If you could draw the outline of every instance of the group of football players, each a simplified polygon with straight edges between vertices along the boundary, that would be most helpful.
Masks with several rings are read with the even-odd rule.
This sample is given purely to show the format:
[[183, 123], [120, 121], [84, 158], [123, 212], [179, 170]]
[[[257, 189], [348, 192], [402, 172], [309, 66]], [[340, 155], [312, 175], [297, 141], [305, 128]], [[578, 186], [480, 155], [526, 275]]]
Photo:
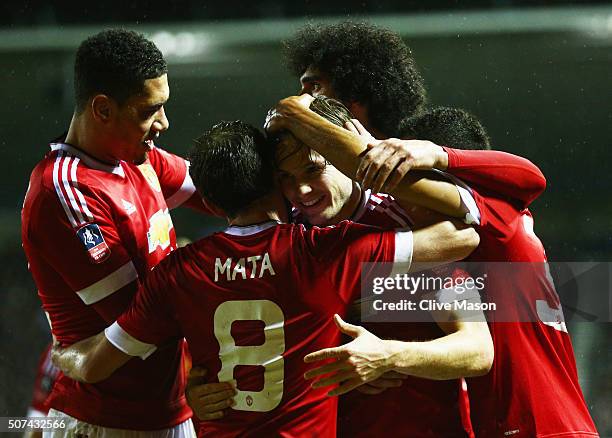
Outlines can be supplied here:
[[[396, 33], [364, 23], [305, 26], [284, 44], [288, 64], [301, 81], [301, 94], [283, 99], [268, 113], [264, 132], [241, 121], [217, 123], [196, 141], [188, 162], [156, 146], [153, 141], [170, 126], [163, 108], [169, 96], [167, 63], [155, 45], [139, 34], [123, 30], [107, 30], [85, 40], [77, 51], [75, 65], [75, 112], [69, 128], [32, 172], [22, 215], [22, 237], [27, 258], [54, 335], [53, 362], [62, 370], [45, 402], [49, 417], [65, 420], [66, 428], [44, 432], [47, 436], [194, 437], [192, 418], [204, 436], [442, 436], [592, 437], [597, 435], [579, 386], [573, 352], [557, 296], [547, 274], [545, 249], [533, 231], [533, 218], [527, 206], [545, 190], [545, 179], [537, 167], [523, 158], [490, 149], [487, 133], [477, 119], [458, 108], [426, 109], [425, 87], [407, 46]], [[490, 269], [485, 291], [456, 295], [444, 289], [432, 292], [432, 300], [516, 301], [525, 319], [466, 321], [454, 311], [429, 313], [425, 322], [361, 323], [350, 311], [362, 296], [362, 262], [394, 263], [405, 273], [417, 262], [447, 263], [460, 260], [484, 262], [529, 262], [515, 280]], [[228, 228], [178, 250], [169, 210], [182, 205], [228, 219]], [[185, 365], [188, 357], [194, 367], [187, 379]], [[453, 276], [471, 275], [455, 268]], [[342, 345], [341, 333], [353, 339]]]

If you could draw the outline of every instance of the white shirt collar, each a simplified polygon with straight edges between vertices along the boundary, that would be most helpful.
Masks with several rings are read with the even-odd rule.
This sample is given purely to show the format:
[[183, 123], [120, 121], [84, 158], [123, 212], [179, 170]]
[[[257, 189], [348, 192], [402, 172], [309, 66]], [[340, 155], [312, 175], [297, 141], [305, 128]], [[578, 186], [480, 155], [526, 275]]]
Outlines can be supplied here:
[[246, 226], [231, 226], [222, 232], [229, 235], [238, 236], [247, 236], [256, 234], [263, 231], [281, 224], [281, 222], [277, 221], [269, 221], [259, 224], [252, 225]]

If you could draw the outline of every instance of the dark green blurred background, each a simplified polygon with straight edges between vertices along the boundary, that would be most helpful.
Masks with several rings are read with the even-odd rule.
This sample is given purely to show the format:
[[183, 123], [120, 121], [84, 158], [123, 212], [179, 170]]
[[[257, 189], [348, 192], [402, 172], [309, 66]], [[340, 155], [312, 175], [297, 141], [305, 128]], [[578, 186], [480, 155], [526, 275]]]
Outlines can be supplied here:
[[[461, 106], [478, 116], [488, 129], [495, 148], [525, 156], [540, 166], [549, 181], [547, 191], [533, 205], [537, 234], [542, 238], [550, 260], [605, 261], [612, 257], [612, 203], [607, 199], [612, 188], [612, 82], [612, 5], [573, 6], [558, 8], [500, 8], [392, 14], [394, 8], [364, 18], [400, 32], [406, 39], [426, 80], [431, 105]], [[41, 25], [27, 20], [22, 28], [10, 23], [0, 29], [0, 125], [3, 169], [0, 173], [0, 281], [2, 349], [0, 353], [0, 416], [25, 414], [37, 355], [48, 338], [39, 303], [20, 248], [20, 210], [30, 171], [48, 149], [47, 143], [67, 129], [72, 113], [72, 67], [74, 50], [83, 38], [109, 25]], [[260, 12], [257, 19], [150, 23], [142, 26], [128, 21], [123, 26], [144, 32], [156, 41], [168, 59], [171, 96], [166, 111], [172, 127], [157, 143], [175, 153], [184, 154], [198, 135], [219, 120], [242, 119], [261, 126], [266, 110], [279, 99], [298, 90], [298, 81], [286, 72], [281, 62], [280, 41], [308, 20], [300, 17], [267, 19]], [[612, 432], [612, 376], [607, 368], [612, 357], [610, 324], [577, 324], [571, 326], [583, 387], [602, 436]], [[174, 220], [179, 235], [195, 238], [220, 223], [188, 212], [175, 211]], [[343, 17], [325, 17], [329, 22]]]

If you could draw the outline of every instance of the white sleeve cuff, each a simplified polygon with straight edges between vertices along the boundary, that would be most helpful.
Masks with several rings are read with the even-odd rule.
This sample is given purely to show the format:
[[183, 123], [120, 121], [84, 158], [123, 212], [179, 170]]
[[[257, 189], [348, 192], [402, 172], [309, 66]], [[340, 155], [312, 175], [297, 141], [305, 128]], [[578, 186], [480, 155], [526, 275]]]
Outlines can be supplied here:
[[190, 165], [189, 161], [185, 160], [185, 172], [186, 172], [184, 180], [181, 186], [178, 191], [166, 199], [166, 203], [170, 210], [180, 206], [189, 199], [196, 190], [195, 186], [190, 175], [189, 170]]
[[137, 356], [144, 360], [152, 354], [157, 348], [155, 345], [142, 342], [133, 337], [128, 333], [115, 321], [113, 324], [105, 329], [105, 335], [110, 343], [123, 352], [131, 356]]
[[395, 250], [394, 254], [393, 267], [391, 275], [395, 275], [397, 273], [407, 273], [411, 265], [413, 252], [413, 234], [411, 230], [407, 229], [397, 229], [395, 233]]
[[451, 174], [436, 169], [432, 169], [436, 172], [442, 175], [455, 184], [461, 199], [463, 210], [465, 214], [463, 221], [469, 225], [473, 224], [480, 225], [480, 220], [481, 216], [475, 200], [469, 187], [463, 181]]

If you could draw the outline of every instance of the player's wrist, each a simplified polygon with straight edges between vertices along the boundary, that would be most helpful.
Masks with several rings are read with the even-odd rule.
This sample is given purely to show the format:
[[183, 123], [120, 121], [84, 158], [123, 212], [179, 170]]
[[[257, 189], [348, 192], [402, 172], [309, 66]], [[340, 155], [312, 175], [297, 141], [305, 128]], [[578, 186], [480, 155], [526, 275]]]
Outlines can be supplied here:
[[291, 121], [301, 121], [306, 120], [314, 114], [309, 109], [308, 105], [306, 105], [301, 101], [295, 97], [290, 97], [282, 100], [277, 104], [276, 109], [278, 113], [287, 119]]
[[438, 145], [435, 145], [435, 163], [434, 168], [441, 170], [446, 170], [448, 167], [448, 154], [444, 148]]
[[409, 343], [405, 342], [390, 340], [384, 340], [385, 348], [387, 355], [386, 361], [385, 372], [390, 371], [402, 372], [404, 370], [408, 367], [408, 363], [405, 356], [411, 356], [405, 354], [407, 347]]

